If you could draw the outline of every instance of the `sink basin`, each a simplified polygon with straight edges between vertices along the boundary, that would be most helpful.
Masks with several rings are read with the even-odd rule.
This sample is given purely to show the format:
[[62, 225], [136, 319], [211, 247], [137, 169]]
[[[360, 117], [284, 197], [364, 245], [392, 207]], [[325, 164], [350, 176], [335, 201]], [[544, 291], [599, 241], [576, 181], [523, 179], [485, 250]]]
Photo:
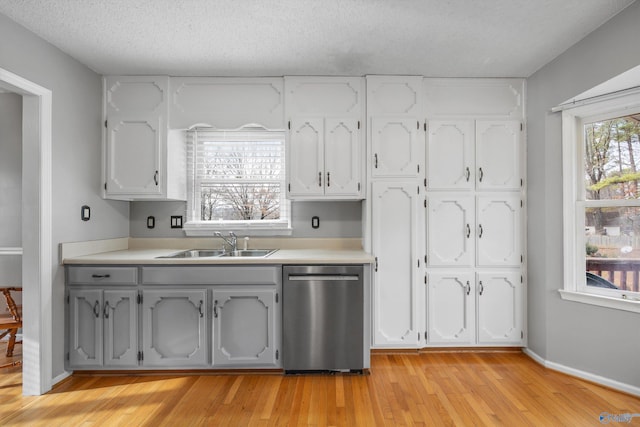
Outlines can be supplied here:
[[169, 255], [157, 257], [160, 258], [191, 258], [212, 257], [216, 257], [222, 255], [224, 251], [215, 249], [211, 250], [207, 249], [194, 249], [190, 250], [183, 251]]
[[266, 257], [270, 255], [278, 249], [249, 249], [247, 250], [239, 250], [227, 252], [220, 255], [223, 257]]
[[266, 257], [276, 251], [278, 249], [257, 249], [239, 250], [227, 252], [220, 249], [193, 249], [189, 250], [183, 251], [168, 255], [157, 257], [158, 258], [195, 258], [218, 257]]

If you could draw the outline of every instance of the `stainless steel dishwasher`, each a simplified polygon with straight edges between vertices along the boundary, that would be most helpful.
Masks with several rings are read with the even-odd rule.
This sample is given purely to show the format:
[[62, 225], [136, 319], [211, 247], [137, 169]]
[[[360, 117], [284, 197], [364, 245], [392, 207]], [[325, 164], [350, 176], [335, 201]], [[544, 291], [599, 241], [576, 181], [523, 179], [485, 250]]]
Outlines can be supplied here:
[[283, 266], [283, 365], [286, 373], [314, 371], [361, 371], [365, 368], [363, 344], [364, 325], [363, 308], [364, 301], [363, 284], [363, 267], [359, 265], [339, 265], [335, 266]]

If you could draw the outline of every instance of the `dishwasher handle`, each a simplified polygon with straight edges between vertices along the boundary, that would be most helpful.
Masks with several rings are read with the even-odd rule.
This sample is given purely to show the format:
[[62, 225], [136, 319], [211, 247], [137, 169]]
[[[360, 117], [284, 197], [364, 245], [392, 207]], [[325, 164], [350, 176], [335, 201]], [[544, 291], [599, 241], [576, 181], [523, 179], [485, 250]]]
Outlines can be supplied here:
[[360, 280], [360, 276], [356, 275], [305, 275], [299, 275], [292, 274], [288, 275], [288, 281], [356, 281]]

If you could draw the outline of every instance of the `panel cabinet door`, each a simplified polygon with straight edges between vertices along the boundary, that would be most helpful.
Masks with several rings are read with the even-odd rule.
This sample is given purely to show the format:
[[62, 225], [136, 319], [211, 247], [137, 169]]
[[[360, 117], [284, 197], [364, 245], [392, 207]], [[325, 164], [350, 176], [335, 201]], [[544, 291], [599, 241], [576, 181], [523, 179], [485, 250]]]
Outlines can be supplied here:
[[516, 190], [521, 188], [520, 146], [521, 142], [521, 123], [516, 121], [476, 121], [476, 154], [477, 188], [481, 190]]
[[418, 199], [415, 183], [393, 183], [377, 182], [373, 184], [372, 196], [373, 252], [376, 258], [374, 277], [374, 331], [373, 336], [374, 346], [405, 347], [416, 347], [418, 342], [416, 284], [418, 272], [416, 251], [416, 239], [420, 232], [418, 228]]
[[475, 133], [474, 122], [469, 120], [431, 120], [428, 125], [427, 148], [427, 183], [429, 189], [444, 190], [454, 190], [459, 189], [468, 190], [474, 188], [475, 178], [474, 155]]
[[521, 243], [522, 224], [521, 219], [521, 198], [517, 195], [498, 193], [484, 196], [477, 196], [477, 225], [476, 229], [477, 235], [477, 266], [519, 266], [522, 260]]
[[276, 340], [274, 317], [277, 305], [275, 301], [276, 289], [262, 290], [213, 290], [213, 366], [252, 365], [277, 367], [276, 352], [279, 347]]
[[474, 197], [462, 195], [459, 193], [428, 195], [427, 206], [427, 261], [429, 266], [473, 266], [474, 262], [475, 232], [475, 220]]
[[490, 272], [481, 272], [477, 273], [478, 329], [478, 344], [521, 344], [523, 337], [523, 312], [522, 308], [523, 288], [519, 272], [507, 271], [494, 271]]
[[138, 346], [138, 322], [137, 299], [137, 291], [133, 290], [126, 291], [112, 290], [104, 290], [104, 297], [103, 314], [104, 322], [104, 364], [107, 366], [135, 366], [138, 362], [137, 358]]
[[361, 168], [361, 141], [358, 119], [325, 119], [325, 150], [324, 154], [325, 190], [326, 195], [356, 196], [360, 194]]
[[475, 308], [474, 277], [473, 273], [462, 273], [450, 271], [446, 272], [429, 272], [427, 290], [428, 312], [428, 344], [473, 344], [475, 339]]
[[108, 118], [106, 148], [106, 195], [162, 195], [162, 189], [160, 184], [161, 176], [161, 139], [163, 138], [162, 119], [155, 117], [146, 117], [130, 118], [122, 116], [116, 116]]
[[324, 134], [323, 119], [317, 118], [315, 119], [295, 119], [291, 121], [291, 128], [289, 132], [289, 167], [289, 195], [294, 196], [298, 195], [303, 196], [324, 195], [324, 178], [323, 174], [324, 156]]
[[69, 362], [71, 366], [79, 367], [84, 366], [101, 366], [103, 362], [102, 293], [101, 290], [70, 290], [69, 297]]
[[419, 174], [421, 162], [424, 153], [420, 139], [419, 124], [418, 120], [414, 118], [394, 117], [373, 117], [371, 121], [372, 171], [372, 177], [417, 177]]
[[142, 334], [143, 364], [147, 366], [202, 366], [206, 364], [207, 360], [206, 307], [206, 290], [166, 290], [144, 290], [143, 295], [143, 323]]

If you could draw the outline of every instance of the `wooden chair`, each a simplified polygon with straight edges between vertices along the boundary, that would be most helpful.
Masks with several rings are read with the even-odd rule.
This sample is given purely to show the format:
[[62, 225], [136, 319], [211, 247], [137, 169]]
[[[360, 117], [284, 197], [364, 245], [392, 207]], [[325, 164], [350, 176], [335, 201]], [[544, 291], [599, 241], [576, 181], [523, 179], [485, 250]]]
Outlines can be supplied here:
[[[10, 287], [6, 287], [4, 288], [0, 288], [0, 292], [3, 294], [9, 309], [9, 313], [0, 313], [0, 332], [0, 340], [9, 334], [9, 339], [6, 354], [7, 357], [12, 357], [15, 344], [23, 341], [16, 341], [16, 335], [19, 329], [22, 328], [22, 306], [17, 306], [10, 292], [22, 292], [22, 288]], [[19, 361], [1, 365], [0, 368], [15, 366], [17, 366], [21, 363]]]

